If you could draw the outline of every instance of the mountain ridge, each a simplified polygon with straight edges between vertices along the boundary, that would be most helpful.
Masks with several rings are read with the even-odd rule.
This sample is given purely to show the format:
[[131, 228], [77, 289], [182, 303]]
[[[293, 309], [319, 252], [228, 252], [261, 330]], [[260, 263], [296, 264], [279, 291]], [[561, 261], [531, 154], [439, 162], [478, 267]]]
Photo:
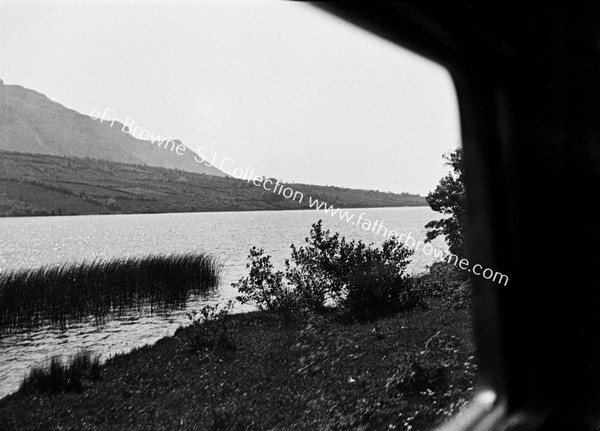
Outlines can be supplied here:
[[[171, 168], [217, 176], [227, 175], [215, 167], [200, 163], [195, 160], [193, 152], [178, 139], [167, 139], [175, 143], [170, 150], [158, 146], [155, 142], [139, 139], [124, 131], [124, 125], [119, 122], [122, 127], [118, 128], [109, 121], [96, 121], [92, 118], [51, 99], [41, 92], [18, 85], [7, 85], [0, 79], [0, 150], [68, 157], [93, 158], [123, 163], [139, 164], [158, 167]], [[180, 144], [186, 148], [181, 155], [173, 150]]]
[[[308, 202], [299, 203], [281, 196], [281, 185], [278, 193], [272, 193], [268, 187], [257, 187], [252, 178], [235, 178], [214, 167], [196, 160], [195, 153], [180, 140], [158, 137], [145, 129], [137, 134], [150, 140], [139, 139], [134, 136], [137, 129], [129, 130], [127, 121], [103, 117], [103, 112], [95, 108], [89, 115], [82, 114], [57, 102], [40, 92], [18, 85], [7, 85], [0, 79], [0, 216], [60, 215], [139, 213], [308, 209]], [[424, 197], [407, 193], [399, 194], [290, 182], [265, 177], [264, 181], [291, 186], [302, 194], [339, 208], [413, 206], [427, 205]]]

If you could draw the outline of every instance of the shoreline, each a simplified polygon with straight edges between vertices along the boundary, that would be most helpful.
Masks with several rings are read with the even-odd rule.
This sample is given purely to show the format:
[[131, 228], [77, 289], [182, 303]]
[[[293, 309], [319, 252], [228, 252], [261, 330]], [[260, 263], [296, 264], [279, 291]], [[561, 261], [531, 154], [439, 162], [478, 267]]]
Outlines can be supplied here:
[[[19, 215], [9, 216], [4, 214], [0, 214], [0, 219], [20, 219], [46, 217], [58, 217], [62, 218], [73, 217], [108, 216], [157, 215], [197, 214], [215, 214], [219, 213], [223, 214], [232, 213], [254, 213], [277, 212], [286, 212], [309, 211], [318, 212], [323, 214], [323, 210], [313, 208], [299, 207], [297, 208], [279, 208], [257, 209], [238, 209], [234, 208], [227, 210], [184, 211], [164, 212], [132, 212], [110, 213], [69, 214], [33, 215]], [[356, 210], [371, 210], [394, 209], [423, 208], [431, 208], [426, 204], [410, 205], [392, 206], [344, 207], [345, 206], [335, 207], [341, 210], [351, 211]]]
[[[431, 300], [429, 309], [404, 313], [369, 323], [346, 324], [325, 320], [287, 326], [267, 312], [253, 311], [233, 314], [227, 317], [231, 327], [229, 331], [235, 350], [222, 354], [190, 351], [188, 340], [192, 326], [180, 327], [173, 336], [162, 338], [155, 343], [108, 359], [102, 367], [102, 380], [86, 382], [82, 393], [33, 394], [15, 393], [0, 399], [0, 423], [9, 424], [5, 429], [28, 429], [32, 427], [91, 429], [145, 429], [149, 428], [211, 429], [324, 429], [345, 424], [354, 429], [364, 422], [381, 424], [372, 429], [384, 429], [391, 424], [401, 425], [400, 416], [419, 430], [420, 425], [440, 421], [457, 410], [472, 393], [474, 372], [469, 313], [466, 309], [454, 310], [441, 300]], [[400, 377], [411, 361], [430, 359], [418, 357], [425, 346], [443, 340], [445, 344], [439, 350], [456, 356], [446, 360], [454, 365], [437, 388], [433, 382], [425, 395], [406, 386]], [[460, 370], [459, 364], [471, 364], [464, 370]], [[225, 424], [223, 428], [214, 428], [216, 424]]]

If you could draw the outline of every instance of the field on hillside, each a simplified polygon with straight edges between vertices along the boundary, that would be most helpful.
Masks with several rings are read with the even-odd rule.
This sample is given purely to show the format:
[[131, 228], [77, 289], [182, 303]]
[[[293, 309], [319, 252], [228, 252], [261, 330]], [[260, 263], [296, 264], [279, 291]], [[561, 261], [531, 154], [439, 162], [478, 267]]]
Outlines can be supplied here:
[[337, 207], [350, 208], [421, 206], [427, 205], [424, 197], [406, 193], [398, 194], [294, 183], [287, 183], [287, 187], [304, 194], [304, 199], [300, 203], [246, 181], [228, 177], [219, 177], [177, 170], [96, 160], [7, 152], [0, 152], [0, 216], [72, 215], [224, 211], [279, 210], [303, 209], [309, 207], [309, 196]]

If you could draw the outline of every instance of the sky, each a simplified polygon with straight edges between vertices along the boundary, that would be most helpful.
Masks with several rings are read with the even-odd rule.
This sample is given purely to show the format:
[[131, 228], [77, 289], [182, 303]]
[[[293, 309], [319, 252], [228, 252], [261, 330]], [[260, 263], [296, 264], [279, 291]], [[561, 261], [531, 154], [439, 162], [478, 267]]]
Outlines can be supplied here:
[[53, 100], [86, 115], [93, 110], [110, 109], [122, 121], [129, 116], [134, 125], [158, 135], [182, 140], [187, 146], [219, 164], [225, 157], [231, 165], [253, 169], [257, 174], [297, 182], [396, 192], [428, 194], [447, 171], [441, 156], [461, 144], [455, 89], [448, 73], [442, 67], [307, 4], [275, 1], [186, 1], [182, 2], [138, 1], [115, 2], [101, 1], [0, 1], [0, 6], [0, 79], [41, 92]]

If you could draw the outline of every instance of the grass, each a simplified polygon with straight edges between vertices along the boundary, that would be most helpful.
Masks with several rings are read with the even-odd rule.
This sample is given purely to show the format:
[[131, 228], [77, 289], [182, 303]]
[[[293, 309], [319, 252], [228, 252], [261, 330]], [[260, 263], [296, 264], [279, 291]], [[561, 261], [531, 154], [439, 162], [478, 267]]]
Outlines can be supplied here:
[[64, 362], [59, 356], [54, 356], [45, 364], [34, 366], [22, 383], [19, 389], [20, 392], [32, 394], [49, 392], [54, 393], [64, 391], [72, 391], [81, 392], [84, 388], [84, 379], [97, 380], [101, 379], [101, 367], [99, 355], [95, 355], [85, 350], [82, 350]]
[[87, 429], [278, 430], [421, 430], [430, 428], [458, 410], [472, 394], [475, 375], [469, 310], [446, 307], [443, 301], [432, 299], [428, 309], [401, 314], [370, 323], [342, 324], [334, 320], [314, 317], [296, 325], [286, 325], [265, 311], [229, 316], [227, 336], [237, 348], [220, 353], [196, 351], [190, 344], [190, 331], [197, 329], [191, 326], [180, 329], [174, 336], [162, 339], [155, 344], [110, 359], [102, 366], [102, 380], [90, 383], [83, 393], [63, 392], [48, 396], [19, 392], [0, 400], [0, 423], [7, 429]]
[[101, 320], [109, 316], [120, 315], [132, 309], [153, 313], [184, 307], [191, 294], [205, 294], [217, 287], [222, 268], [221, 264], [209, 255], [197, 253], [174, 255], [155, 255], [77, 263], [27, 270], [21, 270], [0, 274], [0, 333], [9, 333], [15, 330], [28, 329], [47, 324], [65, 326], [70, 322], [91, 319]]
[[[214, 176], [171, 169], [120, 163], [101, 160], [0, 151], [0, 217], [88, 214], [114, 214], [226, 211], [283, 210], [309, 209], [309, 196], [336, 207], [347, 208], [419, 206], [428, 206], [424, 196], [405, 193], [398, 194], [375, 191], [295, 183], [289, 185], [293, 190], [302, 192], [305, 197], [301, 204], [241, 179]], [[119, 205], [108, 205], [111, 198]]]

